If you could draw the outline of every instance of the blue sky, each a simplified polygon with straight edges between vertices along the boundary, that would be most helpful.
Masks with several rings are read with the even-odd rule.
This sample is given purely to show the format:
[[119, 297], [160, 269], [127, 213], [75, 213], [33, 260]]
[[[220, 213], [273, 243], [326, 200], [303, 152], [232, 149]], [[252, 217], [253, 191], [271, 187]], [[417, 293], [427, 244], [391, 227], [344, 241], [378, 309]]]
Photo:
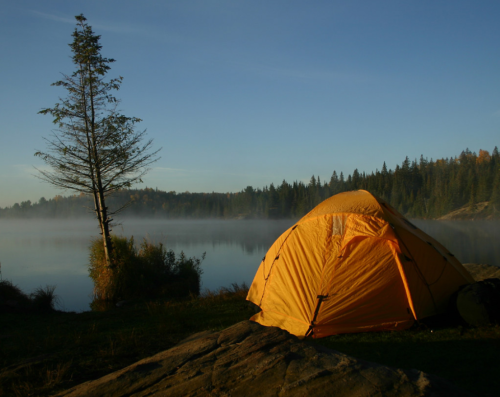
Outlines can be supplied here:
[[117, 94], [124, 114], [144, 119], [139, 128], [146, 129], [156, 148], [163, 147], [161, 157], [144, 180], [144, 186], [179, 192], [235, 192], [250, 185], [256, 188], [296, 180], [308, 181], [313, 173], [328, 181], [334, 169], [349, 174], [355, 169], [371, 173], [385, 162], [392, 169], [407, 156], [413, 159], [423, 156], [434, 159], [459, 155], [463, 149], [491, 151], [500, 141], [500, 1], [370, 1], [268, 1], [252, 0], [104, 1], [13, 1], [1, 0], [0, 27], [0, 206], [72, 192], [57, 190], [35, 178], [33, 166], [44, 165], [33, 153], [46, 147], [42, 137], [49, 137], [53, 127], [50, 117], [36, 114], [40, 109], [54, 105], [65, 92], [49, 85], [74, 70], [69, 45], [75, 25], [74, 16], [82, 12], [101, 39], [103, 56], [116, 59], [108, 77], [124, 76], [124, 83]]

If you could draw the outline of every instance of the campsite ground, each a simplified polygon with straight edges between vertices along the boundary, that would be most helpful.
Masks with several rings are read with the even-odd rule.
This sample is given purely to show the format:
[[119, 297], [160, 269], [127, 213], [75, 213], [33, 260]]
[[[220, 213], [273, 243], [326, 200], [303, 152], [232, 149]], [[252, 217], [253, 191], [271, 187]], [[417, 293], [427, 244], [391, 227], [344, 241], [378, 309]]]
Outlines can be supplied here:
[[403, 331], [339, 335], [318, 340], [314, 342], [358, 358], [383, 364], [393, 367], [409, 369], [418, 369], [444, 378], [466, 390], [474, 392], [484, 396], [496, 396], [500, 387], [500, 381], [498, 374], [500, 367], [498, 353], [500, 349], [500, 326], [475, 328], [465, 327], [457, 327], [429, 328], [424, 326], [419, 329], [414, 329]]
[[[173, 346], [189, 335], [204, 330], [220, 330], [250, 317], [254, 313], [245, 300], [246, 291], [236, 288], [236, 291], [227, 291], [178, 302], [142, 302], [104, 312], [34, 314], [0, 314], [0, 395], [29, 396], [41, 396], [50, 395], [88, 380], [95, 379]], [[500, 349], [500, 326], [478, 328], [458, 327], [422, 327], [400, 332], [341, 335], [312, 341], [359, 358], [401, 368], [414, 368], [443, 377], [461, 387], [485, 396], [493, 396], [500, 389], [500, 381], [497, 375], [500, 370], [500, 361], [497, 354]]]

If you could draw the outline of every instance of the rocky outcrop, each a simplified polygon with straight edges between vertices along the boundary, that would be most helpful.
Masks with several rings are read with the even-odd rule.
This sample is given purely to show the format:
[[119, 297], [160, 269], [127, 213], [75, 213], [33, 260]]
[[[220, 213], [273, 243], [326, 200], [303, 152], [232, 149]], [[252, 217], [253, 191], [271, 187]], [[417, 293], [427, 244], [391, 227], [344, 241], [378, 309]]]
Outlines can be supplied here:
[[492, 208], [490, 208], [489, 202], [481, 202], [472, 207], [468, 204], [443, 216], [438, 218], [438, 220], [471, 220], [494, 219], [498, 219], [498, 213]]
[[484, 264], [467, 263], [463, 265], [468, 271], [474, 279], [476, 281], [481, 281], [490, 278], [500, 278], [500, 267]]
[[441, 379], [417, 370], [396, 369], [356, 359], [336, 351], [302, 341], [279, 328], [267, 327], [248, 321], [244, 321], [222, 331], [214, 332], [203, 332], [192, 336], [175, 347], [96, 380], [85, 383], [59, 394], [59, 396], [235, 396], [313, 396], [317, 397], [328, 396], [367, 396], [473, 396]]

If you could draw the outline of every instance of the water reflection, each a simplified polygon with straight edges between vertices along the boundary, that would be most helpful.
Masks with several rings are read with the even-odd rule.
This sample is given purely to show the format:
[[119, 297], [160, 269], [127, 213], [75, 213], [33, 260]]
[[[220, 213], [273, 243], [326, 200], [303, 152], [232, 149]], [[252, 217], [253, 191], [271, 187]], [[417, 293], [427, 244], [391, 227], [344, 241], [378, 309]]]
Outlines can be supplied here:
[[267, 250], [277, 237], [295, 222], [291, 220], [260, 221], [256, 220], [232, 221], [214, 220], [210, 221], [204, 220], [187, 220], [183, 221], [175, 220], [170, 221], [158, 220], [134, 220], [130, 219], [122, 222], [122, 226], [115, 227], [115, 232], [120, 235], [133, 236], [138, 241], [145, 237], [157, 242], [159, 241], [166, 242], [167, 246], [174, 249], [178, 246], [188, 248], [209, 244], [214, 248], [218, 246], [236, 246], [246, 254], [250, 255], [257, 251]]
[[[28, 293], [40, 286], [57, 285], [56, 292], [62, 299], [63, 309], [78, 311], [88, 310], [93, 285], [87, 274], [89, 241], [93, 238], [99, 237], [96, 222], [88, 219], [78, 220], [70, 220], [61, 221], [49, 220], [0, 220], [0, 260], [2, 264], [3, 278], [10, 280], [24, 291]], [[144, 238], [164, 243], [167, 249], [172, 249], [176, 252], [184, 251], [186, 255], [200, 257], [205, 251], [207, 255], [203, 263], [202, 288], [215, 289], [229, 286], [233, 283], [245, 283], [250, 284], [263, 256], [269, 247], [279, 235], [295, 222], [291, 220], [271, 221], [177, 221], [125, 219], [120, 226], [116, 226], [114, 233], [128, 237], [133, 236], [138, 244]]]
[[[3, 278], [10, 280], [26, 292], [45, 285], [57, 285], [56, 293], [61, 296], [64, 310], [87, 311], [93, 286], [87, 272], [89, 240], [99, 236], [96, 221], [85, 219], [60, 221], [48, 220], [0, 220], [0, 257]], [[262, 258], [279, 235], [294, 224], [295, 220], [265, 221], [206, 221], [178, 221], [127, 219], [113, 231], [118, 235], [133, 236], [138, 244], [145, 236], [156, 242], [163, 242], [167, 248], [177, 252], [184, 251], [186, 255], [200, 257], [203, 252], [208, 253], [203, 263], [202, 288], [215, 289], [229, 286], [233, 283], [251, 283]], [[448, 221], [450, 222], [413, 220], [416, 225], [442, 243], [463, 263], [472, 262], [500, 265], [500, 245], [497, 240], [500, 235], [500, 222]]]

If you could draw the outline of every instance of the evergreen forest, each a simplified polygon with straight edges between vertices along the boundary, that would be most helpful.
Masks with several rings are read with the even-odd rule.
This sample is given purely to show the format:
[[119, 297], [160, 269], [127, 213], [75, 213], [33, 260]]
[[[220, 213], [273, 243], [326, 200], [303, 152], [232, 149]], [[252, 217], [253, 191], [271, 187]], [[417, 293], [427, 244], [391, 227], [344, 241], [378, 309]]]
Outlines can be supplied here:
[[[350, 175], [334, 172], [329, 180], [323, 180], [313, 175], [308, 183], [297, 181], [290, 183], [284, 180], [279, 184], [256, 188], [248, 186], [238, 193], [180, 193], [173, 191], [167, 192], [152, 188], [119, 190], [109, 197], [107, 204], [112, 208], [118, 208], [128, 202], [128, 207], [122, 212], [122, 216], [144, 217], [174, 219], [184, 218], [191, 219], [263, 219], [300, 218], [322, 201], [338, 193], [353, 190], [364, 189], [384, 199], [400, 212], [410, 218], [435, 219], [461, 207], [468, 206], [472, 209], [480, 203], [488, 202], [487, 212], [489, 218], [500, 218], [500, 155], [497, 146], [492, 152], [480, 150], [478, 154], [467, 149], [457, 157], [446, 158], [433, 161], [421, 156], [419, 160], [410, 161], [408, 157], [393, 170], [387, 168], [384, 161], [381, 169], [369, 174], [355, 170]], [[93, 204], [88, 196], [82, 194], [65, 197], [57, 196], [48, 200], [42, 198], [37, 202], [26, 201], [0, 209], [0, 218], [19, 218], [42, 217], [58, 218], [92, 216]]]

